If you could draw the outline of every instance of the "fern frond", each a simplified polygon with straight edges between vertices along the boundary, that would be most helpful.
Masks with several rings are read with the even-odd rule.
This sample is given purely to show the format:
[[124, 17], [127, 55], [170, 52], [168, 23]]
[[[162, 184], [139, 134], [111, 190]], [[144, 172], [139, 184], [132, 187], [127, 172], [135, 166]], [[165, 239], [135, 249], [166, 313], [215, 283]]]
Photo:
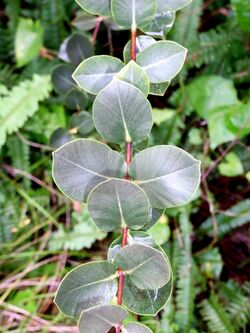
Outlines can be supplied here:
[[173, 29], [171, 33], [171, 36], [174, 40], [188, 48], [196, 42], [198, 33], [198, 30], [200, 22], [200, 18], [202, 10], [202, 0], [193, 0], [191, 4], [184, 8], [178, 13], [176, 21]]
[[206, 299], [201, 302], [200, 307], [200, 313], [203, 319], [206, 323], [209, 329], [209, 332], [214, 333], [235, 333], [235, 331], [233, 327], [229, 317], [224, 308], [219, 304], [218, 297], [214, 294], [212, 294], [209, 299]]
[[176, 297], [176, 303], [177, 307], [176, 316], [176, 321], [181, 329], [187, 332], [192, 328], [194, 317], [194, 306], [195, 294], [193, 274], [193, 262], [191, 248], [191, 238], [190, 238], [192, 229], [191, 224], [189, 220], [189, 215], [188, 208], [184, 208], [181, 213], [179, 218], [180, 224], [181, 232], [183, 240], [183, 248], [181, 249], [178, 264], [178, 275]]
[[20, 85], [16, 86], [10, 91], [8, 95], [0, 99], [0, 147], [5, 143], [7, 134], [10, 134], [16, 131], [23, 126], [28, 117], [30, 117], [38, 110], [39, 102], [43, 100], [48, 97], [51, 90], [50, 76], [42, 76], [34, 75], [33, 79], [24, 81]]
[[[15, 168], [28, 172], [29, 172], [30, 164], [30, 147], [22, 142], [17, 136], [13, 136], [8, 139], [7, 143], [8, 151], [8, 156], [10, 157], [11, 161], [11, 165]], [[31, 184], [30, 180], [24, 177], [23, 182], [24, 186], [27, 191], [30, 187], [30, 183]]]
[[[234, 229], [243, 225], [250, 221], [250, 200], [248, 199], [237, 204], [226, 211], [222, 214], [222, 213], [216, 215], [216, 219], [218, 224], [218, 237], [221, 238], [226, 234], [230, 232]], [[213, 219], [209, 218], [202, 224], [199, 230], [200, 233], [204, 234], [204, 233], [209, 235], [210, 236], [214, 235], [213, 234], [213, 227], [212, 220]]]
[[225, 283], [221, 283], [219, 287], [220, 292], [225, 300], [226, 306], [225, 304], [225, 309], [230, 316], [231, 322], [236, 332], [239, 332], [242, 328], [246, 327], [250, 320], [250, 283], [245, 283], [242, 287], [232, 280], [230, 280]]
[[60, 0], [41, 0], [41, 18], [45, 31], [44, 38], [46, 47], [53, 49], [58, 49], [66, 35], [66, 30], [64, 24], [65, 11], [64, 6], [64, 1]]

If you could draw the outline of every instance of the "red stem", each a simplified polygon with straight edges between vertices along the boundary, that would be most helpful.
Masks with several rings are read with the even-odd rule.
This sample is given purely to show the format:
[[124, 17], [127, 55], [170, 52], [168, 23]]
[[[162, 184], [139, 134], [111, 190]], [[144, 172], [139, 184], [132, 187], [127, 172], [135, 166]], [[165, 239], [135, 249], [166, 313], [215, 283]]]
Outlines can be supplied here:
[[[119, 268], [118, 271], [119, 278], [118, 285], [117, 305], [122, 305], [123, 297], [123, 290], [125, 279], [125, 274], [121, 268]], [[127, 170], [125, 178], [126, 180], [130, 180], [129, 171], [128, 173], [129, 166], [131, 162], [133, 153], [133, 147], [132, 142], [126, 142], [126, 158]], [[132, 30], [131, 33], [131, 59], [135, 61], [136, 61], [136, 30]], [[128, 227], [124, 227], [122, 231], [122, 248], [126, 246], [127, 245], [128, 231]], [[116, 333], [120, 333], [121, 331], [122, 323], [116, 327]]]

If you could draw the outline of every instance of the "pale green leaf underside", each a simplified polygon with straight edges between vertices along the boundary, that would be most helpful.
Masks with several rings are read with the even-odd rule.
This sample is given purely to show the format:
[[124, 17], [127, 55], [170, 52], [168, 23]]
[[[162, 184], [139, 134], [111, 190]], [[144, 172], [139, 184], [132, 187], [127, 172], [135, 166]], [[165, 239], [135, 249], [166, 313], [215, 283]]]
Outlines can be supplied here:
[[147, 137], [152, 127], [152, 120], [151, 105], [140, 90], [132, 85], [117, 79], [114, 79], [111, 83], [98, 94], [93, 105], [93, 115], [95, 126], [97, 130], [105, 140], [114, 143], [122, 143], [125, 141], [129, 141], [138, 142]]
[[112, 305], [106, 304], [108, 305], [103, 305], [94, 307], [88, 310], [82, 312], [78, 325], [80, 333], [107, 333], [111, 328], [116, 326], [122, 322], [128, 315], [128, 312], [120, 306], [116, 305]]
[[[137, 55], [145, 49], [150, 46], [156, 43], [156, 40], [149, 36], [141, 35], [136, 38], [136, 55]], [[131, 58], [130, 54], [131, 46], [131, 40], [125, 45], [123, 53], [124, 62], [127, 63], [129, 62]]]
[[160, 12], [171, 11], [177, 11], [181, 9], [193, 1], [191, 0], [158, 0], [157, 6], [157, 10], [160, 14]]
[[119, 79], [131, 84], [135, 86], [143, 92], [143, 94], [147, 97], [149, 93], [149, 88], [150, 86], [148, 77], [145, 71], [139, 66], [137, 64], [135, 61], [131, 60], [118, 74], [117, 76]]
[[142, 245], [135, 244], [133, 245], [128, 245], [120, 250], [120, 251], [116, 256], [114, 260], [114, 266], [122, 268], [126, 275], [137, 288], [144, 290], [154, 290], [162, 287], [167, 284], [170, 278], [171, 270], [168, 262], [163, 254], [159, 251], [151, 247]]
[[88, 207], [90, 215], [99, 228], [106, 231], [112, 231], [118, 228], [127, 226], [131, 229], [139, 230], [147, 223], [149, 223], [151, 210], [150, 204], [146, 194], [140, 187], [125, 180], [117, 180], [113, 179], [102, 183], [92, 190], [88, 198]]
[[101, 261], [81, 265], [74, 269], [65, 276], [60, 285], [56, 293], [55, 302], [60, 310], [65, 314], [72, 317], [79, 317], [83, 310], [85, 310], [101, 304], [109, 303], [115, 296], [117, 291], [116, 270], [112, 264], [106, 261]]
[[140, 323], [130, 322], [132, 323], [129, 323], [125, 326], [122, 329], [122, 333], [153, 333], [149, 328], [144, 325]]
[[137, 58], [137, 62], [146, 72], [148, 76], [151, 83], [157, 83], [170, 82], [180, 71], [184, 63], [187, 53], [187, 49], [176, 43], [171, 41], [160, 41], [150, 46], [145, 49], [139, 54]]
[[152, 207], [159, 208], [163, 208], [172, 207], [184, 204], [191, 200], [198, 187], [200, 179], [200, 162], [194, 158], [188, 153], [181, 149], [173, 146], [156, 146], [158, 147], [149, 148], [137, 154], [130, 165], [129, 174], [144, 190], [148, 196]]
[[76, 1], [83, 9], [92, 14], [97, 15], [111, 16], [110, 9], [110, 0], [76, 0]]
[[121, 60], [117, 58], [105, 55], [98, 56], [94, 56], [85, 60], [78, 66], [73, 74], [73, 78], [79, 86], [81, 88], [87, 91], [92, 94], [96, 95], [105, 87], [111, 82], [114, 77], [124, 66]]
[[11, 91], [8, 91], [4, 97], [0, 97], [0, 147], [4, 144], [6, 140], [7, 134], [11, 134], [16, 131], [23, 126], [27, 119], [33, 115], [39, 108], [39, 102], [42, 101], [48, 97], [51, 90], [50, 76], [44, 76], [34, 75], [32, 80], [26, 80], [22, 82], [18, 85], [14, 87]]
[[157, 11], [153, 20], [148, 26], [144, 27], [143, 31], [148, 35], [159, 39], [165, 39], [167, 34], [171, 29], [173, 26], [175, 19], [175, 12], [171, 11]]
[[[156, 315], [165, 305], [171, 296], [173, 283], [172, 272], [171, 270], [171, 277], [168, 283], [163, 287], [159, 289], [151, 290], [143, 290], [136, 287], [131, 281], [129, 277], [125, 279], [123, 299], [123, 304], [128, 310], [138, 314], [145, 315]], [[157, 245], [154, 241], [151, 236], [144, 232], [138, 231], [130, 231], [128, 237], [128, 244], [138, 244], [143, 245], [150, 246], [160, 251], [165, 255], [161, 247]], [[108, 260], [112, 261], [121, 249], [121, 237], [119, 237], [110, 245], [108, 253]]]
[[150, 94], [158, 96], [164, 96], [164, 95], [166, 92], [170, 84], [169, 82], [166, 82], [162, 83], [151, 83], [150, 86]]
[[71, 199], [79, 201], [86, 201], [91, 190], [97, 185], [102, 182], [112, 178], [123, 178], [126, 173], [126, 165], [122, 156], [105, 145], [93, 140], [79, 139], [64, 145], [53, 153], [53, 176], [56, 183], [60, 190], [66, 194]]
[[127, 29], [134, 28], [132, 29], [140, 28], [150, 23], [152, 20], [156, 11], [157, 0], [112, 0], [111, 1], [111, 9], [113, 18], [117, 24], [123, 28]]

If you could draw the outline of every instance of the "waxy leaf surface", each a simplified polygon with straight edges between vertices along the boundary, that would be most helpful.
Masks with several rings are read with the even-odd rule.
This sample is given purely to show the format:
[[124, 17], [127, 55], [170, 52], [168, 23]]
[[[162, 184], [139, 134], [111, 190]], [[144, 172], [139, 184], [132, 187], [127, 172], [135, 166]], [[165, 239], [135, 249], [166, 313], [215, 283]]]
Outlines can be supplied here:
[[74, 80], [73, 81], [72, 76], [74, 69], [73, 65], [66, 64], [64, 65], [60, 65], [56, 67], [53, 71], [52, 76], [52, 80], [53, 86], [56, 92], [60, 94], [64, 94], [76, 87]]
[[160, 41], [150, 46], [137, 55], [137, 62], [146, 72], [148, 75], [150, 83], [159, 83], [168, 82], [172, 80], [180, 71], [184, 63], [187, 53], [187, 49], [176, 43], [171, 41]]
[[139, 66], [137, 64], [135, 61], [131, 60], [118, 74], [117, 76], [119, 79], [129, 83], [135, 86], [143, 92], [146, 97], [148, 96], [149, 92], [150, 85], [148, 77], [145, 71]]
[[76, 0], [76, 1], [83, 9], [92, 14], [97, 15], [109, 16], [111, 15], [110, 10], [110, 0]]
[[194, 158], [188, 153], [181, 149], [173, 146], [156, 146], [158, 147], [149, 148], [137, 154], [132, 161], [129, 171], [130, 176], [144, 189], [148, 196], [152, 207], [159, 208], [164, 208], [177, 206], [186, 203], [191, 200], [197, 189], [200, 179], [200, 162]]
[[171, 269], [168, 262], [162, 252], [158, 251], [151, 247], [147, 246], [134, 244], [135, 245], [128, 245], [122, 249], [116, 256], [114, 260], [114, 266], [122, 268], [126, 275], [137, 288], [145, 290], [154, 290], [162, 287], [167, 284], [170, 278], [171, 274]]
[[144, 325], [140, 323], [134, 322], [130, 322], [132, 323], [129, 323], [125, 326], [122, 329], [122, 333], [154, 333], [149, 328]]
[[157, 3], [157, 10], [158, 12], [173, 11], [177, 11], [184, 7], [193, 1], [191, 0], [158, 0]]
[[106, 140], [113, 143], [122, 143], [125, 141], [129, 141], [138, 142], [145, 138], [149, 133], [152, 127], [152, 120], [151, 105], [144, 95], [139, 89], [132, 85], [117, 79], [114, 79], [111, 83], [98, 94], [93, 105], [93, 116], [96, 129], [102, 136]]
[[60, 310], [65, 314], [72, 317], [79, 317], [83, 310], [85, 310], [101, 304], [109, 303], [115, 296], [117, 291], [116, 270], [112, 264], [106, 261], [101, 261], [81, 265], [74, 269], [65, 276], [59, 287], [55, 298], [55, 302]]
[[98, 184], [111, 178], [124, 178], [126, 171], [126, 165], [122, 156], [105, 145], [92, 140], [79, 139], [64, 145], [53, 153], [53, 173], [54, 179], [59, 189], [72, 199], [85, 202], [91, 190]]
[[83, 89], [94, 95], [98, 94], [101, 90], [109, 84], [117, 73], [125, 66], [122, 61], [117, 58], [105, 55], [101, 55], [99, 56], [94, 56], [84, 61], [78, 66], [73, 75], [73, 77], [77, 84]]
[[106, 333], [113, 327], [118, 325], [128, 316], [128, 312], [120, 306], [116, 305], [112, 305], [106, 304], [108, 305], [103, 305], [94, 307], [88, 310], [82, 312], [78, 325], [80, 333]]
[[157, 4], [156, 0], [111, 0], [111, 9], [113, 18], [120, 27], [127, 29], [131, 29], [132, 26], [133, 29], [140, 28], [150, 23], [152, 20], [156, 11]]
[[127, 226], [131, 229], [137, 230], [141, 228], [150, 221], [151, 209], [147, 195], [140, 187], [126, 180], [117, 180], [113, 179], [102, 183], [92, 190], [88, 198], [88, 207], [90, 215], [99, 228], [106, 231], [112, 231], [118, 228]]

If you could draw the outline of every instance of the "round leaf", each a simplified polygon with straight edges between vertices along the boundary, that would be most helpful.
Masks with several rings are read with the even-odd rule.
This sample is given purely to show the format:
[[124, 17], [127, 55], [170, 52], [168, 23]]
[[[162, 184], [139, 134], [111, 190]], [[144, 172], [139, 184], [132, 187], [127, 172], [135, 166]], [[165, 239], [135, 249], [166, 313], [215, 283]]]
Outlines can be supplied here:
[[110, 16], [110, 0], [97, 0], [99, 1], [93, 0], [76, 0], [76, 1], [83, 9], [92, 14], [97, 15]]
[[143, 92], [146, 97], [148, 96], [149, 92], [149, 88], [150, 86], [148, 77], [146, 73], [141, 67], [137, 65], [135, 61], [131, 60], [118, 74], [117, 76], [119, 79], [129, 83], [135, 86]]
[[97, 94], [105, 87], [111, 82], [114, 77], [124, 66], [121, 60], [117, 58], [105, 55], [99, 56], [94, 56], [84, 61], [78, 66], [73, 75], [73, 77], [77, 84], [83, 89], [87, 91], [92, 94]]
[[89, 105], [89, 100], [87, 94], [82, 91], [79, 91], [78, 87], [74, 87], [77, 89], [73, 89], [67, 93], [64, 97], [64, 102], [66, 107], [72, 110], [80, 110], [84, 108]]
[[156, 11], [157, 0], [139, 0], [141, 1], [133, 0], [111, 0], [111, 7], [112, 15], [117, 24], [123, 28], [127, 29], [131, 29], [131, 27], [134, 29], [143, 27], [151, 22]]
[[75, 87], [75, 83], [72, 78], [72, 75], [74, 70], [73, 66], [69, 65], [58, 65], [53, 71], [52, 76], [52, 80], [53, 86], [55, 90], [58, 94], [64, 94], [68, 92], [73, 88]]
[[168, 82], [172, 80], [180, 71], [184, 63], [187, 53], [187, 49], [174, 42], [170, 41], [160, 41], [152, 45], [147, 48], [140, 53], [137, 58], [137, 63], [145, 70], [148, 75], [149, 79], [151, 83], [159, 83]]
[[90, 215], [99, 228], [109, 232], [120, 227], [124, 227], [128, 226], [131, 229], [137, 230], [141, 228], [150, 221], [150, 210], [151, 210], [149, 201], [144, 191], [140, 187], [125, 180], [117, 180], [113, 179], [102, 183], [92, 190], [88, 198], [88, 207]]
[[72, 138], [70, 134], [66, 129], [62, 128], [59, 128], [53, 132], [50, 138], [50, 146], [56, 149], [69, 142], [73, 139]]
[[75, 317], [79, 317], [82, 311], [98, 305], [110, 302], [115, 296], [117, 292], [117, 283], [116, 281], [117, 275], [115, 267], [110, 263], [106, 261], [102, 261], [98, 262], [92, 262], [78, 266], [67, 274], [62, 281], [56, 293], [55, 302], [61, 312], [69, 316]]
[[[151, 290], [143, 290], [136, 287], [131, 281], [129, 277], [126, 277], [124, 287], [123, 300], [123, 304], [128, 310], [141, 315], [156, 315], [166, 304], [170, 297], [172, 292], [173, 283], [172, 270], [171, 272], [171, 277], [168, 283], [163, 287], [159, 289]], [[138, 244], [150, 246], [162, 252], [168, 260], [162, 248], [155, 243], [151, 236], [144, 232], [138, 231], [129, 231], [128, 242], [130, 244]], [[121, 249], [121, 237], [119, 237], [110, 245], [108, 253], [108, 260], [112, 261]]]
[[122, 156], [105, 145], [92, 140], [78, 139], [63, 146], [53, 153], [53, 177], [58, 187], [71, 199], [85, 202], [91, 190], [98, 184], [111, 178], [124, 178], [126, 171], [126, 164]]
[[200, 162], [194, 158], [188, 153], [181, 149], [173, 146], [157, 146], [152, 148], [149, 148], [137, 154], [130, 165], [129, 174], [145, 191], [149, 198], [151, 205], [156, 208], [168, 208], [184, 204], [191, 200], [197, 190], [200, 180]]
[[148, 26], [144, 27], [143, 31], [147, 34], [153, 37], [158, 38], [165, 39], [167, 34], [171, 29], [175, 20], [175, 12], [167, 11], [159, 12], [158, 10], [153, 20]]
[[[151, 45], [155, 44], [156, 42], [156, 40], [151, 37], [143, 35], [136, 37], [136, 53], [137, 55], [145, 49]], [[130, 55], [131, 49], [131, 40], [125, 45], [123, 53], [124, 62], [127, 63], [131, 60], [131, 53]]]
[[92, 132], [94, 128], [94, 124], [92, 118], [92, 116], [87, 112], [83, 111], [78, 114], [73, 115], [71, 119], [71, 127], [78, 133], [82, 135], [86, 135]]
[[150, 86], [150, 94], [158, 96], [164, 96], [170, 84], [169, 82], [166, 82], [162, 83], [151, 83]]
[[75, 66], [79, 65], [80, 62], [87, 58], [88, 58], [94, 54], [93, 46], [87, 37], [78, 33], [74, 33], [68, 40], [66, 47], [66, 51], [70, 60]]
[[121, 268], [130, 279], [131, 281], [137, 288], [145, 290], [152, 290], [160, 288], [167, 284], [170, 278], [171, 273], [171, 269], [168, 262], [163, 254], [159, 251], [151, 247], [147, 246], [134, 244], [135, 245], [129, 245], [123, 248], [116, 256], [114, 260], [114, 265]]
[[106, 140], [113, 143], [123, 143], [124, 141], [133, 142], [141, 141], [143, 139], [149, 134], [152, 127], [152, 120], [151, 105], [140, 90], [132, 85], [122, 81], [115, 79], [105, 88], [97, 96], [93, 106], [93, 116], [95, 124], [97, 130], [102, 136]]
[[82, 312], [78, 325], [80, 333], [106, 333], [113, 327], [118, 325], [128, 316], [128, 312], [120, 306], [116, 305], [100, 305], [102, 306], [97, 306], [90, 309]]
[[122, 327], [122, 333], [154, 333], [149, 328], [144, 325], [140, 323], [136, 323], [133, 322], [129, 323], [126, 326]]

